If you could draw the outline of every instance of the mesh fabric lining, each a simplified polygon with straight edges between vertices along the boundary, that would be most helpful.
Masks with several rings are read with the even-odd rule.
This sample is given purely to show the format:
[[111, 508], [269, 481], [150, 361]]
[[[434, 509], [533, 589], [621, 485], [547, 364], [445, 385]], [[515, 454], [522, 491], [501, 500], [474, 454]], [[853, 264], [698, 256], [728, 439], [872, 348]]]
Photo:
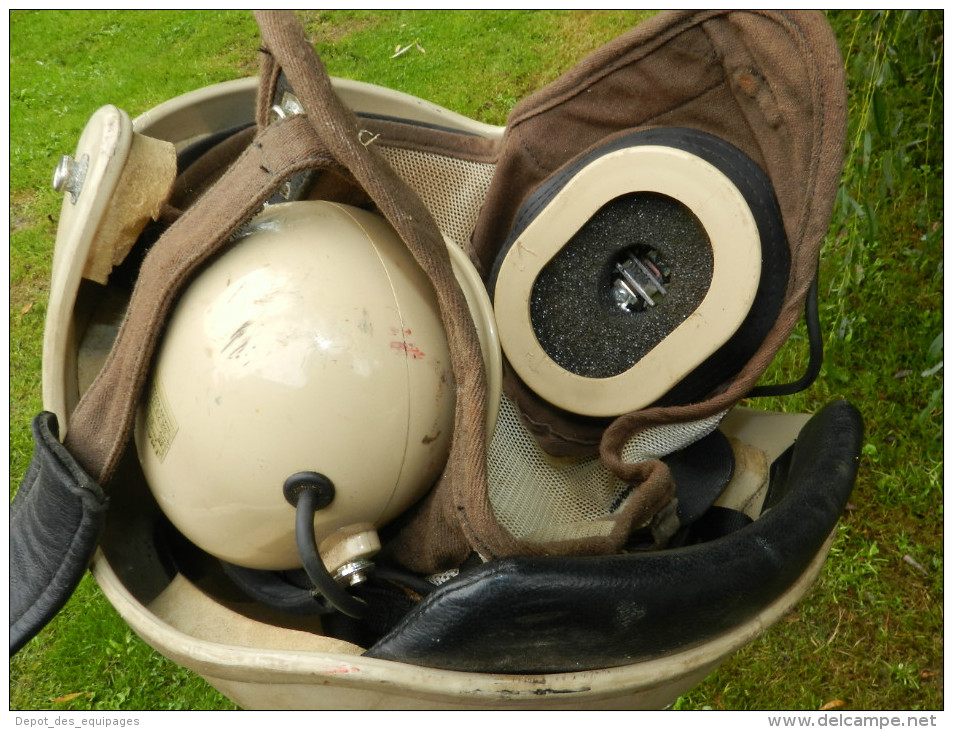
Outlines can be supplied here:
[[481, 208], [491, 181], [495, 165], [458, 159], [436, 154], [380, 145], [379, 149], [398, 175], [417, 193], [434, 218], [443, 235], [463, 248], [470, 255], [470, 240]]
[[[616, 477], [596, 456], [561, 458], [551, 457], [541, 450], [533, 436], [523, 424], [513, 403], [504, 394], [497, 427], [488, 454], [489, 496], [498, 520], [515, 537], [531, 541], [569, 540], [606, 536], [612, 528], [612, 523], [604, 518], [613, 512], [629, 492], [630, 486]], [[682, 449], [712, 432], [725, 414], [720, 413], [709, 418], [693, 422], [652, 427], [634, 436], [623, 448], [623, 459], [632, 463], [661, 457]]]

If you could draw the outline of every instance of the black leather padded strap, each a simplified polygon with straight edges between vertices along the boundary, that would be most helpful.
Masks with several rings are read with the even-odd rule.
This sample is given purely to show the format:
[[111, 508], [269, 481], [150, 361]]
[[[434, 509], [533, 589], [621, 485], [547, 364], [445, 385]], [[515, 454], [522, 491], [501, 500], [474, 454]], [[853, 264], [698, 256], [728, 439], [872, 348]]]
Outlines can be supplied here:
[[34, 453], [25, 477], [11, 505], [10, 534], [10, 650], [13, 655], [54, 616], [70, 597], [86, 569], [101, 530], [107, 501], [102, 489], [77, 463], [59, 441], [57, 420], [54, 414], [43, 411], [33, 419]]
[[804, 426], [793, 449], [783, 458], [790, 459], [786, 469], [777, 471], [783, 481], [780, 500], [752, 524], [711, 542], [665, 551], [593, 558], [511, 558], [493, 561], [450, 581], [426, 598], [391, 632], [366, 652], [368, 656], [432, 667], [466, 671], [513, 673], [565, 672], [621, 665], [679, 650], [728, 631], [757, 614], [792, 585], [815, 556], [838, 521], [855, 481], [863, 427], [858, 411], [844, 400], [826, 406]]

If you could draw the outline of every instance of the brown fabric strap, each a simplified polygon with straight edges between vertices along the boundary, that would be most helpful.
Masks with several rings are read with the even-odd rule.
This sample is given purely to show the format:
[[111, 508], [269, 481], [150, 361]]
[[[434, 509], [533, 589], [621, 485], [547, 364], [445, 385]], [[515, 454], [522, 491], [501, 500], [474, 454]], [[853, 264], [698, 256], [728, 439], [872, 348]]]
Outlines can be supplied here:
[[207, 151], [183, 170], [176, 180], [169, 203], [180, 210], [186, 210], [211, 187], [218, 178], [250, 145], [257, 133], [257, 128], [251, 126], [228, 137]]
[[165, 232], [146, 257], [115, 343], [101, 371], [71, 415], [64, 444], [89, 474], [105, 486], [110, 480], [129, 440], [137, 407], [156, 346], [174, 301], [190, 277], [252, 217], [287, 178], [302, 170], [334, 165], [314, 130], [304, 119], [291, 117], [264, 130], [209, 191], [192, 206]]
[[381, 214], [389, 221], [433, 284], [447, 337], [456, 387], [457, 404], [454, 429], [447, 466], [438, 485], [431, 491], [413, 527], [398, 538], [391, 547], [409, 565], [428, 570], [443, 560], [455, 567], [473, 548], [487, 555], [510, 554], [517, 547], [507, 535], [499, 535], [474, 528], [474, 524], [495, 523], [486, 485], [486, 379], [479, 339], [462, 291], [453, 274], [446, 244], [428, 209], [373, 147], [363, 144], [360, 127], [354, 114], [344, 106], [332, 88], [330, 79], [292, 11], [259, 11], [255, 14], [261, 29], [265, 52], [272, 54], [275, 66], [266, 66], [268, 78], [277, 83], [276, 67], [281, 69], [310, 120], [337, 161], [349, 171], [374, 202]]
[[415, 152], [442, 156], [464, 161], [488, 164], [494, 164], [497, 160], [499, 152], [499, 139], [482, 137], [473, 134], [464, 134], [457, 132], [450, 132], [413, 122], [374, 118], [366, 121], [367, 126], [386, 140], [387, 147], [410, 150]]

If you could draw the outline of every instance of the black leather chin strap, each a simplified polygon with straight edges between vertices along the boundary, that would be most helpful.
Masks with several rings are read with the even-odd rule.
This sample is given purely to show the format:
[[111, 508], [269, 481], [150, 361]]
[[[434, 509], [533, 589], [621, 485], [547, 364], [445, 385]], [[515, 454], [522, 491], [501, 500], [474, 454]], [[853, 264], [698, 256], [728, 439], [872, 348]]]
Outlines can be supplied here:
[[56, 415], [44, 411], [33, 419], [34, 454], [27, 472], [11, 506], [10, 533], [10, 651], [13, 655], [60, 610], [78, 585], [100, 536], [108, 500], [101, 487], [81, 468], [59, 440]]
[[[366, 652], [365, 656], [455, 671], [522, 674], [579, 671], [624, 665], [677, 652], [728, 633], [762, 613], [804, 577], [836, 525], [855, 483], [864, 425], [857, 409], [846, 401], [836, 401], [819, 410], [801, 430], [794, 446], [776, 460], [767, 509], [753, 523], [730, 511], [708, 510], [683, 548], [597, 557], [507, 558], [489, 562], [443, 584], [408, 612], [397, 625]], [[707, 543], [694, 541], [717, 536]]]

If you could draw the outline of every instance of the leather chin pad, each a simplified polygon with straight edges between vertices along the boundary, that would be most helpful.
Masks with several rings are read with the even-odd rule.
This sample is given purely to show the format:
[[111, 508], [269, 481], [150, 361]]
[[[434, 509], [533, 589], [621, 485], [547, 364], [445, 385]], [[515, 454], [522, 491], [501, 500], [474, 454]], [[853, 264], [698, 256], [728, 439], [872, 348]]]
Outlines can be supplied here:
[[102, 489], [79, 465], [58, 439], [58, 426], [55, 414], [44, 412], [33, 418], [34, 453], [26, 474], [11, 505], [10, 530], [10, 651], [12, 656], [51, 620], [71, 596], [87, 568], [99, 539], [108, 501]]
[[419, 604], [396, 628], [368, 651], [368, 656], [431, 667], [465, 671], [515, 673], [565, 672], [617, 666], [677, 651], [724, 633], [756, 615], [792, 585], [815, 557], [839, 519], [855, 481], [863, 426], [858, 410], [844, 400], [827, 405], [804, 426], [794, 447], [777, 461], [777, 502], [751, 525], [711, 542], [663, 551], [603, 557], [543, 558], [511, 558], [490, 562], [447, 583]]

